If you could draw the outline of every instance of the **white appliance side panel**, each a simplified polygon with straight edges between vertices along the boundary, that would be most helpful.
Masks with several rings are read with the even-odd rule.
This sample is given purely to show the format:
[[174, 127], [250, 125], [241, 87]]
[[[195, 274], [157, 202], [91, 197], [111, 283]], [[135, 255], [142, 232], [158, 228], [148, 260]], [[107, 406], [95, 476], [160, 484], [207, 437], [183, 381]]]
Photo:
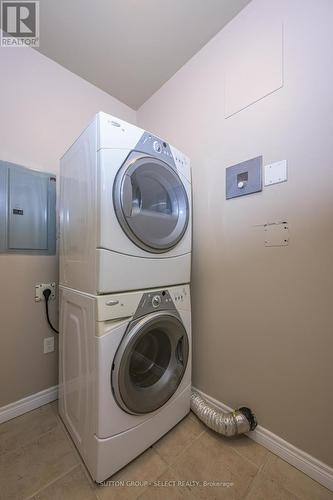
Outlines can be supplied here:
[[60, 334], [59, 338], [60, 354], [59, 374], [60, 382], [59, 409], [64, 422], [77, 446], [82, 454], [86, 452], [88, 436], [93, 434], [93, 429], [95, 405], [94, 387], [95, 379], [95, 357], [94, 348], [95, 308], [95, 299], [88, 296], [64, 289], [60, 289]]
[[95, 447], [94, 456], [97, 456], [97, 460], [89, 469], [95, 481], [102, 482], [127, 464], [159, 439], [172, 428], [190, 412], [190, 401], [191, 387], [189, 384], [172, 402], [164, 407], [163, 412], [160, 412], [150, 419], [145, 421], [138, 426], [108, 439], [99, 439], [95, 436]]
[[96, 118], [98, 125], [99, 136], [97, 149], [107, 148], [133, 149], [140, 139], [144, 132], [144, 130], [136, 126], [118, 118], [99, 111]]
[[169, 251], [162, 254], [155, 254], [141, 249], [133, 243], [120, 226], [114, 209], [113, 196], [113, 188], [116, 175], [126, 158], [130, 152], [128, 149], [99, 150], [98, 157], [98, 212], [99, 218], [97, 237], [97, 247], [107, 249], [134, 256], [140, 256], [153, 259], [163, 259], [184, 254], [191, 251], [192, 210], [191, 193], [191, 183], [180, 174], [180, 177], [186, 191], [189, 203], [189, 223], [186, 231], [181, 241], [173, 248]]
[[71, 288], [90, 292], [96, 289], [96, 264], [95, 260], [96, 238], [96, 176], [97, 164], [96, 141], [96, 125], [94, 121], [82, 134], [66, 153], [61, 160], [60, 205], [60, 284]]
[[129, 321], [120, 322], [119, 326], [113, 327], [111, 322], [109, 332], [100, 337], [96, 337], [96, 346], [98, 373], [97, 380], [97, 418], [95, 434], [100, 438], [107, 438], [134, 427], [147, 420], [152, 420], [155, 415], [162, 414], [164, 410], [191, 382], [191, 369], [192, 365], [191, 358], [192, 354], [191, 343], [191, 315], [190, 311], [180, 311], [181, 318], [188, 335], [190, 349], [189, 350], [189, 360], [182, 380], [176, 392], [165, 406], [155, 412], [141, 416], [128, 414], [121, 409], [117, 404], [114, 398], [111, 385], [111, 370], [114, 357], [127, 328]]
[[158, 287], [162, 285], [166, 287], [183, 283], [189, 283], [191, 275], [191, 252], [177, 257], [160, 259], [134, 257], [117, 253], [102, 249], [97, 249], [98, 271], [98, 276], [97, 293], [101, 294]]

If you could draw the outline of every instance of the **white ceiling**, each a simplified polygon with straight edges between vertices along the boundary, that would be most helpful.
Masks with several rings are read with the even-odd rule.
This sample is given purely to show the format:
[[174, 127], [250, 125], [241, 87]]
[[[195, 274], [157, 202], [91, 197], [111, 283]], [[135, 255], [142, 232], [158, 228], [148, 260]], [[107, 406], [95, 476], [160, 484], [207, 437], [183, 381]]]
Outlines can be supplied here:
[[210, 39], [247, 4], [250, 0], [40, 0], [40, 52], [137, 110], [142, 104]]

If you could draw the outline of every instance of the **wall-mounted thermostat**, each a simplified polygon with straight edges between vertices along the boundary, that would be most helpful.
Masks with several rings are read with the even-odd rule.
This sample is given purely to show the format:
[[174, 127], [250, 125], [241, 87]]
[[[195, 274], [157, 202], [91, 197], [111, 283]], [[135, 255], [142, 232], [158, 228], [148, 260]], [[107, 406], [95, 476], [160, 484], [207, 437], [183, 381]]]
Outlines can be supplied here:
[[261, 156], [242, 162], [227, 168], [226, 171], [226, 198], [228, 199], [250, 194], [257, 192], [262, 191], [262, 156]]
[[56, 248], [56, 177], [52, 174], [36, 171], [8, 162], [0, 161], [0, 253], [47, 254], [55, 254]]

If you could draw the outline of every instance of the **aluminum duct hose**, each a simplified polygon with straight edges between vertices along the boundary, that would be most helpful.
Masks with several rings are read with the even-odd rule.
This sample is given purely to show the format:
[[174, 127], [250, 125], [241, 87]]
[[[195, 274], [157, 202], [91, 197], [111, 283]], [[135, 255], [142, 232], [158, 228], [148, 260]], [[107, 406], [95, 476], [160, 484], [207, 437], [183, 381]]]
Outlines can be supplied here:
[[237, 410], [226, 412], [219, 411], [215, 409], [208, 403], [196, 392], [192, 390], [191, 399], [191, 409], [204, 424], [216, 432], [228, 437], [245, 433], [251, 430], [254, 430], [257, 425], [256, 417], [250, 409], [246, 407], [242, 407]]

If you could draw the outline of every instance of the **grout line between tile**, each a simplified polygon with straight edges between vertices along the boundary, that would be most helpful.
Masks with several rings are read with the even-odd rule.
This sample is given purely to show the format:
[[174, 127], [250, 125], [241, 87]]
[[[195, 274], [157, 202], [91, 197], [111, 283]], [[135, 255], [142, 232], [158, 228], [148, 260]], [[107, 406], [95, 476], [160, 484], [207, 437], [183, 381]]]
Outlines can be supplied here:
[[[13, 449], [8, 450], [2, 453], [0, 451], [0, 458], [2, 458], [11, 453], [17, 452], [23, 449], [27, 446], [29, 446], [34, 443], [38, 441], [38, 440], [56, 429], [56, 426], [51, 429], [42, 433], [28, 441], [23, 445], [20, 445]], [[58, 420], [57, 415], [55, 415], [58, 426]], [[31, 410], [34, 411], [36, 410]], [[2, 425], [1, 423], [0, 426]]]
[[258, 469], [258, 471], [262, 469], [267, 460], [267, 456], [264, 461], [260, 466], [253, 461], [249, 458], [244, 455], [237, 449], [232, 446], [231, 445], [231, 449], [239, 456], [244, 460], [253, 465]]
[[[266, 462], [267, 458], [264, 460], [263, 464], [262, 464], [259, 466], [254, 462], [250, 459], [244, 455], [235, 448], [232, 446], [231, 445], [231, 449], [237, 453], [240, 457], [253, 465], [258, 468], [259, 471]], [[193, 422], [197, 421], [193, 418], [192, 414], [193, 416], [192, 410], [189, 415], [189, 419], [190, 417]], [[200, 418], [199, 420], [197, 416], [196, 418], [200, 423]], [[214, 432], [213, 430], [210, 431]], [[204, 430], [205, 432], [205, 429]]]
[[250, 483], [247, 488], [245, 493], [244, 494], [244, 500], [246, 500], [252, 489], [254, 485], [255, 480], [258, 476], [260, 472], [261, 469], [258, 469], [255, 475], [250, 482]]
[[77, 464], [73, 466], [69, 469], [58, 476], [48, 483], [47, 483], [41, 488], [36, 491], [31, 495], [27, 497], [24, 498], [24, 500], [30, 500], [47, 488], [70, 473], [74, 470], [80, 466], [79, 462], [78, 464]]
[[49, 430], [45, 432], [40, 434], [30, 441], [29, 441], [23, 445], [16, 448], [12, 450], [9, 450], [2, 454], [0, 454], [0, 459], [2, 459], [11, 454], [16, 453], [23, 450], [25, 448], [39, 441], [39, 440], [55, 430], [57, 427], [56, 425], [54, 428]]
[[[172, 468], [173, 471], [176, 472], [173, 468], [173, 466], [175, 463], [192, 445], [194, 443], [206, 432], [204, 428], [188, 445], [184, 447], [182, 451], [175, 457], [175, 461], [171, 464], [167, 464], [168, 466], [168, 468]], [[159, 455], [162, 458], [160, 454], [159, 454], [157, 450], [155, 450]]]
[[[265, 464], [268, 458], [269, 454], [268, 452], [267, 455], [264, 461], [260, 466], [253, 461], [251, 459], [244, 455], [236, 448], [231, 445], [231, 449], [239, 456], [243, 459], [250, 463], [250, 464], [255, 466], [260, 471]], [[214, 431], [210, 429], [211, 432], [215, 432]], [[191, 414], [190, 417], [191, 419]], [[249, 439], [248, 437], [247, 439]], [[260, 444], [259, 446], [261, 446]], [[193, 420], [194, 422], [194, 419]]]
[[[254, 476], [250, 482], [246, 491], [246, 492], [242, 498], [246, 499], [246, 497], [249, 493], [249, 492], [252, 487], [254, 479], [256, 478], [259, 473], [266, 462], [267, 458], [266, 459], [263, 464], [259, 467], [251, 461], [245, 458], [244, 456], [237, 453], [238, 456], [242, 459], [255, 466], [257, 470]], [[182, 456], [190, 447], [193, 443], [201, 437], [206, 431], [205, 428], [188, 446], [184, 448], [184, 449], [176, 458], [175, 462], [169, 465], [170, 469], [177, 474], [177, 470], [174, 467], [176, 460]], [[235, 474], [226, 466], [226, 469], [233, 475]], [[233, 448], [231, 450], [235, 451]], [[192, 491], [190, 487], [189, 489], [191, 491]]]

